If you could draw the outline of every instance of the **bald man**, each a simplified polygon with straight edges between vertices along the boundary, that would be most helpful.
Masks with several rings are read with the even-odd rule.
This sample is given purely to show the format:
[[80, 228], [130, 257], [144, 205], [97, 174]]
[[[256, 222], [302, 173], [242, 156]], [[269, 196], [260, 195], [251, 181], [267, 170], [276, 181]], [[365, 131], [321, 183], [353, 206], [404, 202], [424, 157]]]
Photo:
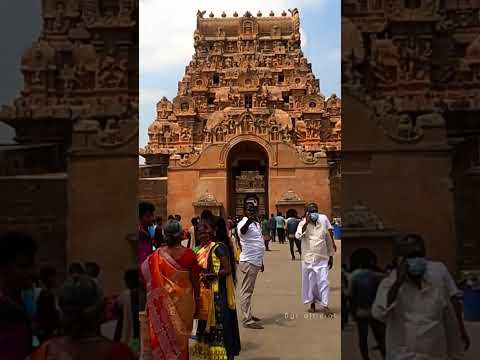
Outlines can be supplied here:
[[415, 359], [435, 360], [462, 359], [464, 350], [468, 348], [470, 341], [463, 322], [461, 301], [462, 295], [445, 266], [439, 262], [427, 260], [425, 247], [423, 239], [418, 234], [410, 234], [395, 242], [395, 254], [397, 258], [397, 267], [380, 284], [372, 310], [373, 317], [385, 323], [386, 327], [386, 360]]
[[314, 313], [316, 310], [316, 304], [320, 304], [322, 312], [326, 315], [331, 315], [328, 305], [329, 295], [329, 286], [328, 273], [333, 265], [333, 258], [335, 251], [334, 243], [331, 234], [332, 226], [326, 215], [319, 214], [317, 204], [311, 203], [306, 206], [305, 218], [298, 225], [295, 237], [301, 241], [302, 257], [302, 287], [303, 303], [310, 306], [308, 312]]

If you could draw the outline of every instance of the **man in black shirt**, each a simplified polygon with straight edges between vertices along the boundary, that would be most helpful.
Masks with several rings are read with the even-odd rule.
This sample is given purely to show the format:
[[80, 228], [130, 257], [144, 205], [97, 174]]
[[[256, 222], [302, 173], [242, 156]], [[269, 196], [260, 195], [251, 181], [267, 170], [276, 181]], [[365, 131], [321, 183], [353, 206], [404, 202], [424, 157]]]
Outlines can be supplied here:
[[299, 222], [300, 224], [300, 219], [298, 218], [297, 213], [295, 210], [291, 209], [291, 210], [287, 211], [287, 236], [289, 241], [292, 260], [295, 260], [294, 245], [295, 244], [300, 255], [301, 257], [301, 240], [297, 239], [296, 240], [295, 234], [298, 227]]
[[276, 219], [274, 214], [271, 214], [271, 217], [269, 221], [269, 226], [271, 234], [271, 238], [272, 242], [275, 242], [276, 236]]

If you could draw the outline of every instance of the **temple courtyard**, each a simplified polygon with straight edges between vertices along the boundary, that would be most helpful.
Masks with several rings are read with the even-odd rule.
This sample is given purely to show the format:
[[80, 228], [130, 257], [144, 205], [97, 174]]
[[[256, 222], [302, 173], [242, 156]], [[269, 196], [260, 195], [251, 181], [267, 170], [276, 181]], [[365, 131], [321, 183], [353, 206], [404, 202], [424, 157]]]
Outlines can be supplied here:
[[310, 359], [335, 360], [341, 358], [341, 330], [340, 321], [341, 293], [340, 242], [337, 242], [337, 253], [334, 260], [334, 266], [329, 275], [331, 289], [330, 298], [330, 308], [335, 314], [335, 318], [325, 318], [318, 314], [309, 314], [301, 301], [301, 263], [299, 259], [292, 261], [290, 255], [288, 242], [282, 245], [277, 242], [272, 244], [270, 252], [266, 252], [265, 265], [265, 272], [259, 274], [255, 291], [253, 307], [256, 316], [263, 319], [264, 330], [252, 330], [241, 327], [242, 352], [238, 359], [245, 360], [291, 360]]

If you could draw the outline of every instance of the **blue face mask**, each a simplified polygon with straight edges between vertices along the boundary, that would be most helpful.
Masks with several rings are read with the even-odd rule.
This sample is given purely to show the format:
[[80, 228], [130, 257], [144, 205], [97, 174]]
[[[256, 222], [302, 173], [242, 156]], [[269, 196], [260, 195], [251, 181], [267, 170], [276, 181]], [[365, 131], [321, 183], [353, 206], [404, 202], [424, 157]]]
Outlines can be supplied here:
[[423, 257], [417, 257], [413, 258], [408, 258], [407, 260], [408, 268], [408, 272], [412, 275], [416, 277], [422, 277], [426, 271], [427, 263], [426, 259]]
[[319, 214], [315, 212], [316, 213], [310, 213], [310, 217], [313, 222], [317, 222], [319, 218]]
[[150, 225], [149, 227], [148, 225], [148, 231], [151, 238], [154, 238], [155, 236], [155, 227], [154, 225]]

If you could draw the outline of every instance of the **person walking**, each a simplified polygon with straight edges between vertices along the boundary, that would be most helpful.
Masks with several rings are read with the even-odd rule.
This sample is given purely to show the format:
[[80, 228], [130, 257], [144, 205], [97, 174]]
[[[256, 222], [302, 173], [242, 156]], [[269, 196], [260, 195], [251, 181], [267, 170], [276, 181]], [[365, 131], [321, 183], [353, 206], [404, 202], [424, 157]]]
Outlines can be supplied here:
[[[187, 360], [189, 356], [189, 340], [192, 331], [195, 308], [195, 301], [198, 297], [199, 289], [198, 273], [199, 269], [195, 252], [181, 245], [183, 232], [180, 223], [175, 220], [171, 220], [166, 223], [164, 230], [166, 245], [158, 249], [147, 258], [142, 265], [141, 270], [147, 285], [146, 303], [148, 324], [150, 329], [150, 343], [154, 360], [172, 359]], [[164, 341], [166, 337], [171, 341]]]
[[245, 215], [239, 223], [237, 227], [242, 251], [240, 255], [240, 263], [239, 267], [243, 275], [241, 287], [241, 297], [240, 301], [244, 327], [254, 329], [263, 329], [263, 326], [259, 324], [260, 319], [254, 316], [252, 310], [252, 298], [258, 273], [264, 271], [264, 265], [263, 261], [265, 249], [265, 245], [257, 215], [257, 210], [255, 206], [251, 204], [246, 204], [245, 211]]
[[199, 222], [199, 221], [198, 217], [195, 217], [191, 219], [191, 226], [189, 230], [189, 239], [186, 247], [193, 249], [199, 245], [198, 243], [197, 245], [197, 230]]
[[301, 257], [301, 241], [295, 237], [296, 231], [300, 222], [296, 211], [292, 209], [287, 212], [286, 230], [288, 241], [289, 239], [290, 251], [292, 260], [296, 260], [295, 259], [294, 245], [296, 245], [298, 253]]
[[272, 242], [276, 242], [276, 237], [277, 231], [276, 233], [277, 225], [276, 219], [274, 214], [271, 214], [271, 216], [269, 222], [269, 227], [271, 236], [271, 240]]
[[275, 216], [276, 224], [276, 230], [280, 244], [284, 244], [285, 242], [285, 233], [286, 221], [281, 212], [278, 212], [276, 218]]
[[270, 234], [271, 234], [269, 226], [269, 221], [268, 219], [264, 214], [261, 218], [261, 227], [262, 235], [264, 240], [266, 251], [270, 251], [269, 246], [270, 238]]
[[301, 240], [301, 246], [303, 255], [302, 266], [302, 291], [304, 304], [310, 304], [309, 312], [314, 313], [316, 310], [316, 303], [320, 303], [321, 307], [321, 312], [330, 317], [332, 311], [328, 308], [329, 292], [329, 287], [328, 272], [332, 268], [334, 251], [333, 240], [329, 231], [332, 227], [328, 219], [325, 215], [318, 213], [318, 207], [316, 203], [309, 203], [306, 208], [305, 218], [299, 224], [295, 235], [297, 239]]
[[364, 251], [358, 252], [353, 265], [355, 269], [351, 274], [348, 289], [351, 310], [357, 325], [359, 345], [363, 360], [369, 360], [368, 336], [369, 328], [371, 329], [381, 354], [384, 359], [385, 355], [385, 327], [383, 323], [373, 318], [371, 312], [372, 304], [374, 303], [378, 287], [383, 278], [383, 274], [373, 270], [374, 254], [365, 248]]

